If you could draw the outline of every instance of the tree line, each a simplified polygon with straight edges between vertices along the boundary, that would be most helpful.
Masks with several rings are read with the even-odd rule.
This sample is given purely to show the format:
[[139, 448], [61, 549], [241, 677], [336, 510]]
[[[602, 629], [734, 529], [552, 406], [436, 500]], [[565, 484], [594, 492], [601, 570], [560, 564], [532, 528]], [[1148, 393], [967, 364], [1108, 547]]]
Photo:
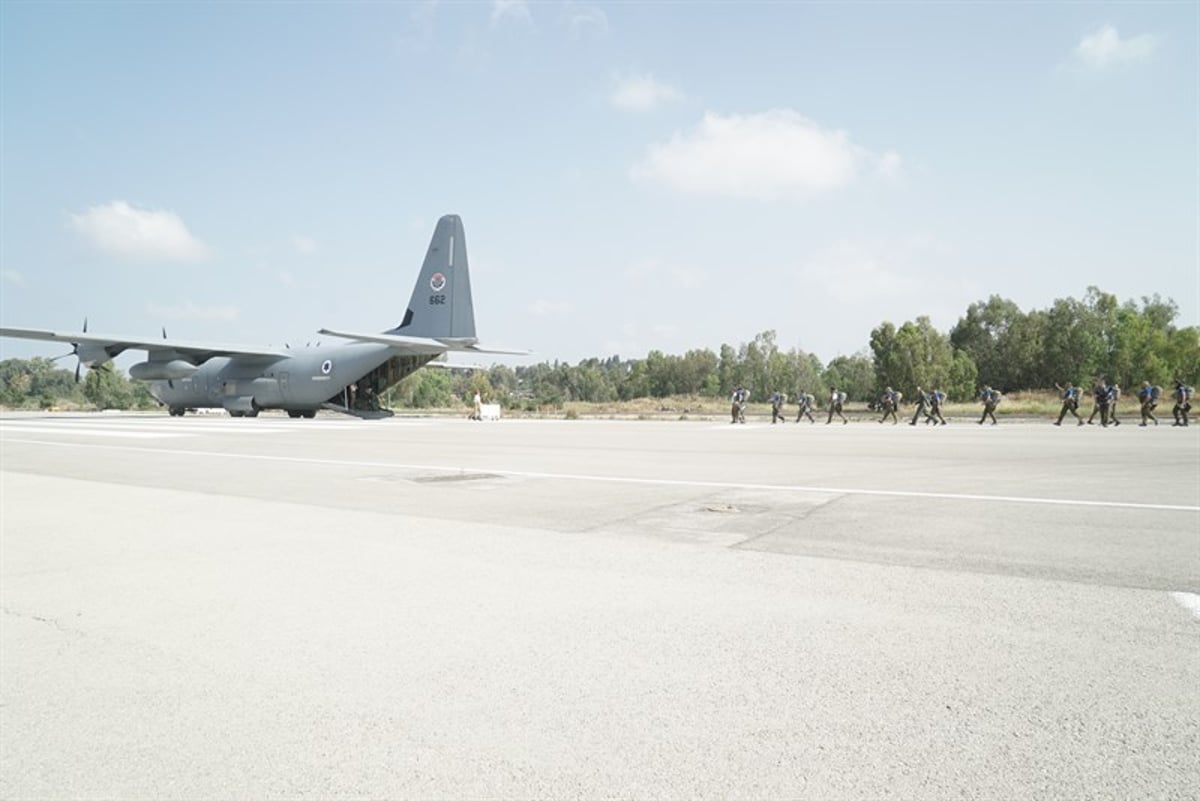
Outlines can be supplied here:
[[60, 368], [53, 359], [35, 357], [29, 360], [11, 359], [0, 361], [0, 405], [12, 408], [37, 408], [48, 409], [65, 405], [103, 409], [147, 409], [156, 407], [157, 403], [150, 394], [146, 384], [128, 379], [124, 373], [109, 366], [90, 370], [77, 382], [72, 371]]
[[[736, 346], [723, 344], [718, 351], [696, 348], [679, 355], [653, 350], [641, 359], [589, 358], [574, 365], [557, 361], [514, 367], [499, 365], [476, 371], [419, 370], [384, 394], [383, 403], [398, 408], [451, 407], [478, 393], [507, 406], [546, 407], [572, 401], [607, 402], [686, 395], [723, 399], [738, 385], [749, 390], [753, 399], [764, 400], [777, 390], [793, 395], [801, 389], [821, 399], [834, 386], [854, 401], [875, 400], [886, 386], [911, 394], [917, 386], [942, 389], [952, 401], [970, 400], [984, 383], [1004, 392], [1047, 388], [1068, 383], [1086, 386], [1101, 376], [1130, 388], [1145, 380], [1165, 387], [1178, 378], [1194, 384], [1200, 376], [1200, 327], [1177, 327], [1178, 306], [1157, 296], [1122, 303], [1114, 296], [1090, 286], [1083, 299], [1059, 298], [1049, 308], [1023, 311], [1013, 301], [996, 296], [972, 304], [949, 332], [938, 331], [926, 316], [897, 325], [885, 321], [871, 331], [868, 348], [852, 356], [838, 356], [827, 363], [799, 348], [781, 349], [774, 330], [767, 330]], [[90, 370], [81, 385], [49, 359], [0, 361], [0, 403], [12, 407], [48, 407], [64, 400], [106, 408], [147, 408], [155, 405], [144, 384], [129, 381], [117, 370]]]

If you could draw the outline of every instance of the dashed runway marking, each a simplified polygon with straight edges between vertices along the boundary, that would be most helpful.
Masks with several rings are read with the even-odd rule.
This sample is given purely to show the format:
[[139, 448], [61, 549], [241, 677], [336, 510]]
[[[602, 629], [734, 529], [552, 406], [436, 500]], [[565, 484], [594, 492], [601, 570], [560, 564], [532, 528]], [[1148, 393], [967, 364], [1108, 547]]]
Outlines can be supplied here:
[[[253, 436], [295, 432], [342, 430], [362, 430], [363, 422], [358, 420], [212, 419], [181, 420], [161, 418], [122, 419], [116, 418], [77, 418], [58, 419], [33, 418], [0, 420], [0, 434], [43, 434], [67, 436], [149, 439], [179, 438], [233, 433], [239, 435]], [[401, 425], [426, 425], [426, 420], [404, 420]]]
[[195, 436], [192, 432], [178, 432], [135, 430], [124, 430], [113, 428], [92, 428], [78, 427], [69, 429], [61, 426], [33, 426], [6, 424], [1, 424], [0, 432], [9, 433], [66, 435], [92, 437], [114, 437], [138, 439], [156, 439], [186, 437]]
[[1170, 595], [1177, 603], [1189, 612], [1197, 619], [1200, 620], [1200, 595], [1188, 592], [1171, 592]]
[[1156, 511], [1200, 512], [1200, 506], [1192, 505], [1167, 504], [957, 493], [948, 493], [793, 485], [611, 476], [502, 469], [483, 465], [430, 465], [249, 454], [192, 450], [180, 451], [158, 448], [9, 438], [5, 441], [57, 447], [113, 450], [154, 454], [185, 455], [189, 457], [211, 457], [223, 460], [241, 460], [394, 470], [486, 473], [521, 478], [658, 486], [791, 492], [962, 501], [1102, 508], [1117, 508]]

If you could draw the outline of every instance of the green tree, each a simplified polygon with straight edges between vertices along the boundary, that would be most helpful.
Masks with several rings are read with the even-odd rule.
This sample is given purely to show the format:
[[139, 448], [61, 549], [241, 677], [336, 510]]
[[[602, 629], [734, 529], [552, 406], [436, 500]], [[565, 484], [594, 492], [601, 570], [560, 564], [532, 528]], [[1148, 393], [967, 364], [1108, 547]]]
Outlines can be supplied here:
[[739, 381], [749, 392], [752, 400], [765, 400], [774, 390], [770, 367], [774, 356], [778, 350], [776, 343], [776, 331], [768, 330], [758, 334], [750, 343], [743, 344], [739, 351], [739, 359], [741, 366]]
[[963, 402], [973, 399], [976, 394], [976, 389], [980, 383], [976, 366], [970, 356], [965, 351], [955, 351], [950, 367], [948, 380], [943, 385], [947, 396], [950, 400]]
[[851, 401], [866, 401], [874, 395], [875, 373], [872, 361], [865, 353], [861, 352], [852, 356], [839, 356], [830, 361], [823, 373], [820, 390], [811, 393], [819, 399], [826, 397], [829, 387], [836, 387], [840, 392], [845, 392]]
[[56, 362], [47, 358], [35, 357], [29, 360], [11, 359], [0, 362], [0, 403], [13, 407], [49, 407], [63, 401], [79, 403], [84, 401], [80, 386], [75, 383], [72, 372], [58, 367]]
[[717, 367], [719, 389], [720, 395], [729, 395], [739, 382], [738, 367], [739, 369], [737, 350], [728, 344], [721, 344]]
[[964, 315], [952, 329], [949, 338], [953, 348], [964, 351], [976, 365], [980, 381], [1002, 390], [1035, 387], [1037, 364], [1041, 350], [1040, 327], [1012, 301], [993, 294], [987, 301], [971, 304]]
[[906, 393], [912, 393], [918, 385], [926, 388], [946, 383], [950, 378], [955, 353], [948, 338], [935, 329], [928, 317], [921, 316], [914, 322], [906, 322], [898, 329], [886, 322], [871, 332], [871, 346], [875, 371], [875, 391], [881, 391], [885, 385]]
[[1167, 381], [1180, 380], [1193, 386], [1200, 384], [1200, 328], [1190, 327], [1171, 331], [1167, 338], [1165, 361], [1167, 362], [1171, 376]]
[[100, 366], [89, 369], [83, 383], [83, 393], [87, 400], [99, 409], [130, 409], [134, 402], [133, 388], [123, 374], [114, 369], [109, 362], [106, 366]]
[[455, 394], [453, 390], [453, 379], [445, 369], [425, 368], [418, 370], [400, 381], [394, 391], [394, 402], [403, 408], [435, 408], [455, 405]]

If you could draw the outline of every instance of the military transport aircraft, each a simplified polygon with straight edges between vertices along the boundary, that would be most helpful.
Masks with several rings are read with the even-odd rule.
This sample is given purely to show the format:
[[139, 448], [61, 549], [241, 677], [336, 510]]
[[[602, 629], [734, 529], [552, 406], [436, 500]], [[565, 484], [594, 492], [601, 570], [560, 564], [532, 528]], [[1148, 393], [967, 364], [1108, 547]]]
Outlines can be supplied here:
[[404, 317], [398, 326], [378, 334], [320, 329], [321, 334], [351, 341], [343, 344], [297, 349], [258, 348], [168, 339], [138, 338], [88, 333], [86, 329], [78, 333], [0, 327], [1, 336], [71, 343], [81, 365], [100, 366], [127, 349], [144, 350], [149, 358], [130, 367], [130, 378], [151, 382], [150, 393], [175, 416], [202, 407], [224, 408], [233, 416], [256, 416], [261, 409], [283, 409], [292, 417], [312, 417], [322, 408], [363, 417], [381, 416], [377, 400], [388, 387], [448, 352], [524, 355], [529, 352], [480, 348], [476, 336], [464, 232], [460, 217], [450, 214], [439, 219]]

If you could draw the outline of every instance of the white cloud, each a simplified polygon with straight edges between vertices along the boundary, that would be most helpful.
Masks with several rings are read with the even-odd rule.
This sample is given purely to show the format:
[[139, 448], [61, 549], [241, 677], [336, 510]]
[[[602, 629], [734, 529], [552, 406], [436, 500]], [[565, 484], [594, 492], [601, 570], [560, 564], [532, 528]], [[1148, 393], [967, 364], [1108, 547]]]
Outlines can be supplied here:
[[[929, 236], [915, 235], [903, 239], [881, 243], [867, 243], [844, 240], [836, 242], [801, 266], [798, 275], [804, 285], [819, 289], [834, 301], [850, 305], [870, 299], [881, 299], [891, 303], [907, 297], [928, 298], [930, 294], [929, 274], [937, 272], [952, 254], [944, 244]], [[941, 286], [960, 280], [961, 276], [951, 279], [943, 273], [935, 284]]]
[[597, 7], [585, 4], [573, 2], [568, 2], [564, 9], [564, 22], [573, 38], [581, 38], [589, 33], [601, 37], [608, 32], [609, 28], [608, 18], [604, 11]]
[[680, 91], [673, 87], [655, 80], [651, 74], [640, 76], [631, 76], [623, 78], [610, 96], [610, 102], [617, 109], [636, 112], [652, 110], [664, 104], [682, 99], [683, 95]]
[[661, 185], [686, 193], [764, 199], [808, 196], [848, 185], [871, 161], [898, 167], [900, 156], [891, 152], [881, 159], [851, 142], [844, 131], [826, 130], [792, 110], [773, 110], [757, 114], [724, 116], [709, 111], [694, 130], [676, 134], [668, 143], [653, 145], [645, 158], [631, 169], [633, 179]]
[[239, 315], [239, 309], [233, 305], [215, 306], [200, 306], [189, 300], [180, 304], [166, 305], [151, 302], [146, 305], [146, 313], [159, 319], [174, 320], [235, 320]]
[[532, 24], [532, 17], [526, 0], [492, 0], [491, 23], [494, 27], [500, 24], [508, 18], [518, 23]]
[[600, 346], [599, 352], [614, 355], [618, 355], [629, 358], [636, 354], [640, 357], [648, 351], [642, 347], [642, 337], [635, 322], [626, 321], [619, 326], [618, 332], [621, 336], [604, 339]]
[[420, 55], [429, 52], [433, 46], [437, 6], [437, 0], [421, 0], [421, 2], [412, 2], [408, 3], [409, 15], [409, 23], [408, 30], [397, 39], [398, 46], [402, 51]]
[[1122, 40], [1116, 28], [1108, 25], [1082, 39], [1075, 49], [1075, 58], [1085, 67], [1096, 70], [1102, 70], [1115, 66], [1142, 61], [1152, 55], [1157, 45], [1157, 40], [1153, 35], [1145, 34]]
[[903, 279], [900, 268], [896, 261], [877, 249], [857, 243], [842, 241], [834, 244], [802, 268], [801, 275], [804, 281], [816, 284], [835, 300], [844, 303], [860, 301], [866, 296], [892, 296], [906, 289], [908, 282]]
[[661, 260], [654, 258], [635, 260], [624, 271], [624, 278], [629, 285], [645, 290], [649, 288], [680, 289], [688, 290], [702, 288], [708, 282], [708, 275], [704, 270], [690, 267], [664, 264]]
[[292, 243], [293, 247], [298, 254], [304, 256], [312, 255], [316, 250], [316, 242], [310, 238], [298, 235], [292, 236]]
[[533, 303], [528, 307], [528, 311], [535, 316], [564, 317], [571, 313], [575, 309], [571, 303], [564, 301], [553, 301], [546, 299], [539, 299]]
[[879, 157], [877, 167], [879, 174], [887, 178], [896, 178], [900, 176], [902, 170], [903, 164], [902, 160], [898, 153], [891, 151], [887, 151]]
[[20, 288], [25, 288], [27, 285], [25, 278], [20, 272], [12, 269], [3, 269], [0, 274], [5, 282]]
[[674, 339], [678, 337], [680, 333], [680, 329], [678, 325], [666, 323], [659, 323], [651, 326], [651, 331], [654, 336], [659, 339]]
[[71, 225], [79, 233], [97, 250], [137, 260], [192, 262], [203, 259], [207, 252], [206, 247], [192, 235], [178, 215], [172, 212], [140, 209], [118, 200], [105, 205], [91, 207], [83, 213], [70, 215]]

